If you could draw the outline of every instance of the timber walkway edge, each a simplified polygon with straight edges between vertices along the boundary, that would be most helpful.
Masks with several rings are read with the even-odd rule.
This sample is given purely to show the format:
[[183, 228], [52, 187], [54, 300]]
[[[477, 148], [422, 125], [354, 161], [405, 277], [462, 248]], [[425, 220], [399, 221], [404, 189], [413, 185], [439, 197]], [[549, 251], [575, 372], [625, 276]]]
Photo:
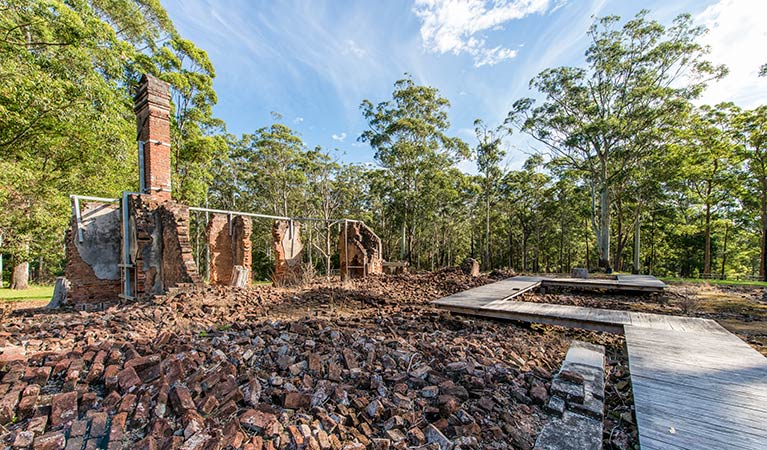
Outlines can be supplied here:
[[515, 301], [515, 297], [539, 287], [544, 280], [536, 277], [515, 277], [452, 295], [432, 302], [439, 308], [459, 313], [502, 319], [556, 325], [625, 334], [640, 445], [642, 449], [767, 449], [767, 359], [736, 336], [726, 330], [713, 320], [561, 305]]

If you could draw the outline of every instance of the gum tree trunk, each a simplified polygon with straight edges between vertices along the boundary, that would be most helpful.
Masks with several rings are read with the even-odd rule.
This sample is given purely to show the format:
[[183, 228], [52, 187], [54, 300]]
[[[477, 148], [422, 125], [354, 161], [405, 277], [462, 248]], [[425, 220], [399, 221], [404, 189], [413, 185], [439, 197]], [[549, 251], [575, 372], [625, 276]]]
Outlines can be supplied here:
[[606, 272], [611, 274], [612, 268], [610, 264], [610, 208], [608, 190], [607, 185], [601, 186], [600, 199], [599, 225], [598, 230], [597, 241], [599, 256], [599, 267], [605, 268]]
[[10, 288], [17, 290], [23, 290], [28, 288], [29, 274], [29, 262], [25, 261], [17, 264], [14, 268], [12, 275], [11, 284]]

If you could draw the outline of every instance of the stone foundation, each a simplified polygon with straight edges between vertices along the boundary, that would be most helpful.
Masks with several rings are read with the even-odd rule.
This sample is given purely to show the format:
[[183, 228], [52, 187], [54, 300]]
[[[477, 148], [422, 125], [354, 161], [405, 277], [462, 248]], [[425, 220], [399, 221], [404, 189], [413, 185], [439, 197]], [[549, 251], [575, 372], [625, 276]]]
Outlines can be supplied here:
[[339, 237], [340, 271], [342, 280], [349, 278], [362, 278], [371, 274], [383, 274], [383, 261], [381, 253], [381, 240], [371, 229], [361, 222], [346, 222], [342, 227]]
[[231, 219], [231, 227], [229, 216], [221, 214], [214, 214], [208, 223], [206, 229], [206, 233], [209, 247], [210, 257], [209, 271], [210, 271], [209, 281], [210, 285], [226, 285], [230, 284], [235, 266], [241, 266], [249, 272], [252, 264], [251, 247], [250, 237], [252, 232], [252, 223], [250, 219], [242, 216], [236, 216]]

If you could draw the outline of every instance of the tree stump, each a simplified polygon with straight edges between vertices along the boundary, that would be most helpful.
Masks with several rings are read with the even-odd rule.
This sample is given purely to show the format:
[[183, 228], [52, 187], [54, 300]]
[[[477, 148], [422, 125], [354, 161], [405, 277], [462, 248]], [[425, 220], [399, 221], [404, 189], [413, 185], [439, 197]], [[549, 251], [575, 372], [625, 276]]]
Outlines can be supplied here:
[[56, 280], [54, 289], [52, 297], [49, 303], [46, 307], [48, 309], [56, 309], [66, 302], [68, 291], [69, 291], [70, 283], [65, 277], [58, 277]]
[[480, 268], [479, 263], [476, 259], [468, 257], [470, 258], [465, 258], [460, 267], [464, 273], [473, 277], [478, 277], [480, 274]]
[[249, 283], [249, 269], [243, 266], [239, 265], [234, 265], [231, 276], [230, 286], [234, 287], [243, 288], [247, 287]]

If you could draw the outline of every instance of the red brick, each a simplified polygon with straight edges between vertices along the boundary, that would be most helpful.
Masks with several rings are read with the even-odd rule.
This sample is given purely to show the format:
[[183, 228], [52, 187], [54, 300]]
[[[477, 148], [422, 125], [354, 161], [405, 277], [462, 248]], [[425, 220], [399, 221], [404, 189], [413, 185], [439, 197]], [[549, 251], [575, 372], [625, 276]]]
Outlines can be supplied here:
[[29, 417], [33, 414], [40, 391], [40, 386], [36, 384], [28, 385], [24, 390], [20, 401], [18, 405], [17, 415], [21, 420]]
[[33, 442], [34, 438], [34, 433], [30, 431], [22, 431], [17, 434], [11, 447], [24, 448], [31, 446]]
[[311, 395], [298, 393], [299, 392], [289, 392], [285, 394], [283, 406], [288, 409], [295, 409], [308, 408], [311, 404]]
[[50, 419], [52, 428], [57, 428], [69, 424], [78, 418], [78, 403], [77, 405], [78, 396], [77, 392], [69, 392], [57, 394], [52, 398]]
[[244, 428], [255, 432], [259, 432], [264, 430], [271, 424], [277, 420], [277, 417], [273, 414], [252, 409], [246, 411], [239, 416], [239, 422]]
[[42, 434], [45, 430], [48, 423], [48, 415], [40, 415], [32, 418], [27, 425], [27, 431], [30, 431], [36, 434]]
[[0, 424], [5, 424], [10, 422], [14, 417], [16, 413], [16, 408], [19, 402], [21, 390], [17, 389], [13, 389], [6, 394], [0, 401]]
[[108, 449], [122, 449], [127, 418], [127, 413], [119, 413], [113, 416], [110, 428]]
[[43, 385], [47, 384], [52, 368], [50, 367], [45, 366], [41, 367], [27, 367], [23, 379], [25, 381], [34, 383], [39, 385]]
[[111, 390], [116, 388], [118, 384], [118, 374], [120, 370], [119, 366], [115, 365], [109, 365], [104, 372], [104, 380], [106, 388]]
[[50, 432], [38, 437], [34, 440], [34, 450], [64, 450], [66, 443], [66, 439], [65, 435], [63, 431], [56, 432]]
[[104, 436], [106, 432], [107, 422], [108, 415], [104, 412], [96, 412], [92, 414], [90, 429], [90, 434], [91, 438], [95, 437], [99, 438]]
[[136, 450], [157, 450], [157, 445], [155, 439], [151, 436], [149, 436], [136, 443], [133, 448]]
[[175, 409], [177, 413], [182, 414], [186, 410], [192, 410], [196, 409], [195, 405], [192, 399], [189, 391], [186, 386], [181, 384], [176, 384], [171, 391], [171, 400]]
[[127, 367], [118, 373], [117, 377], [118, 379], [118, 384], [122, 392], [129, 392], [133, 390], [133, 388], [141, 384], [141, 380], [133, 367]]

